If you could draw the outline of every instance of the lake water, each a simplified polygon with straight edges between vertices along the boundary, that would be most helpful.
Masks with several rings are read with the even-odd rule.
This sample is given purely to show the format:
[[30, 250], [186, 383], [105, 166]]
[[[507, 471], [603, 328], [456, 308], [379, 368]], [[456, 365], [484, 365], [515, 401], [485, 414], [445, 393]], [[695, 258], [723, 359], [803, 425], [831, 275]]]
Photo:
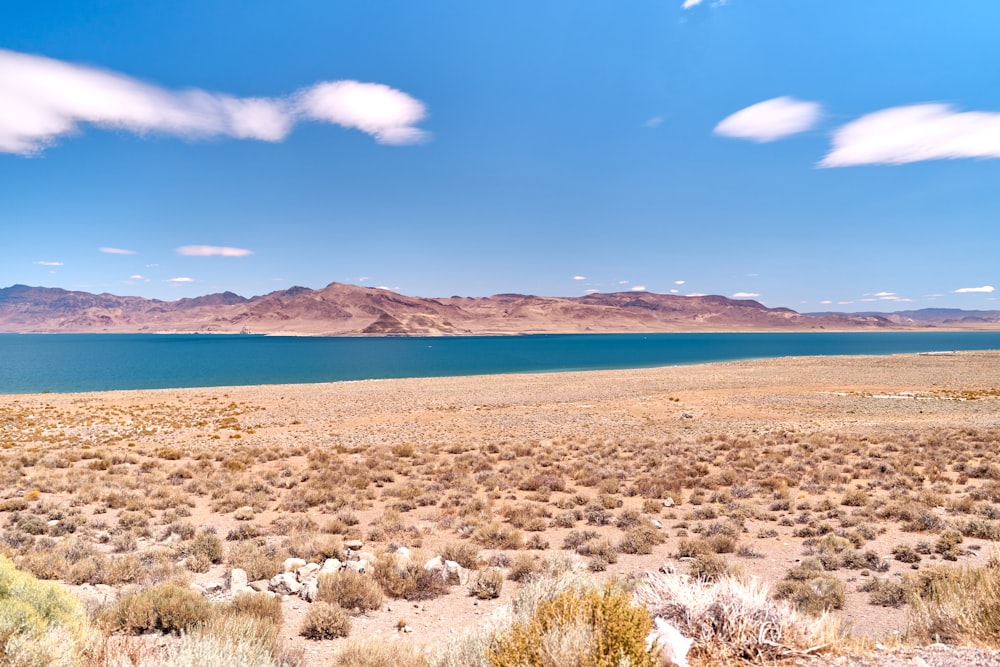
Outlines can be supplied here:
[[1000, 349], [1000, 332], [882, 332], [874, 333], [707, 333], [503, 336], [493, 337], [283, 337], [220, 335], [88, 334], [0, 334], [0, 394], [293, 383], [305, 383], [347, 380], [650, 367], [755, 358], [814, 355], [874, 355], [952, 350]]

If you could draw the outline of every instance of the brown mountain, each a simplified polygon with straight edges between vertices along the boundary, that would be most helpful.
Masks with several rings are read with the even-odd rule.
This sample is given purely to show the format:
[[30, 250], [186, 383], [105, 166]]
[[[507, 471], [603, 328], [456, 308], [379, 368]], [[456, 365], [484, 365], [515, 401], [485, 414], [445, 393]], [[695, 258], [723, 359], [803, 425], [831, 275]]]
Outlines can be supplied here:
[[17, 285], [0, 290], [0, 332], [239, 332], [326, 335], [420, 335], [548, 333], [563, 332], [629, 332], [745, 330], [881, 329], [897, 326], [882, 316], [830, 314], [820, 316], [804, 315], [786, 308], [768, 308], [758, 302], [715, 296], [686, 297], [645, 292], [594, 294], [581, 297], [545, 297], [516, 294], [501, 294], [482, 298], [456, 297], [437, 299], [404, 296], [387, 290], [335, 283], [318, 290], [296, 287], [247, 299], [231, 292], [170, 301]]

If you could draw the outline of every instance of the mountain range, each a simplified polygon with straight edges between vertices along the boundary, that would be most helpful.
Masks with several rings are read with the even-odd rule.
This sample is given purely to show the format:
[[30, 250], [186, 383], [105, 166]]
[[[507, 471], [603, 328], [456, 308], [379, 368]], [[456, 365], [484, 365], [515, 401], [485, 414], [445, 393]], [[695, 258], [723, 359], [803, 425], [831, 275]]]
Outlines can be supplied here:
[[925, 325], [932, 320], [898, 319], [892, 314], [802, 314], [787, 308], [768, 308], [754, 300], [736, 300], [721, 296], [682, 296], [635, 291], [570, 297], [551, 297], [517, 294], [500, 294], [488, 297], [423, 298], [406, 296], [387, 290], [333, 282], [322, 289], [296, 287], [248, 298], [229, 292], [171, 301], [19, 285], [0, 289], [0, 332], [128, 333], [161, 332], [251, 333], [318, 335], [466, 335], [546, 333], [597, 333], [745, 330], [876, 330]]

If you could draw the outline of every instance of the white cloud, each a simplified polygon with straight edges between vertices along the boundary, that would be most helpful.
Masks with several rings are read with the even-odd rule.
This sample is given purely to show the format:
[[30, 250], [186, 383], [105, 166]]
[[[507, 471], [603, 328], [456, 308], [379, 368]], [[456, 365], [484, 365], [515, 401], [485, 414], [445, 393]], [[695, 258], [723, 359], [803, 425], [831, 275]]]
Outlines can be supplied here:
[[425, 118], [426, 113], [424, 105], [418, 100], [402, 92], [381, 84], [352, 81], [322, 82], [298, 94], [298, 106], [302, 113], [310, 118], [329, 122], [349, 128], [358, 129], [371, 135], [381, 144], [411, 144], [427, 140], [427, 133], [413, 126]]
[[661, 116], [653, 116], [643, 123], [643, 127], [650, 128], [654, 128], [660, 126], [663, 122], [664, 118]]
[[689, 9], [696, 6], [701, 4], [704, 0], [684, 0], [682, 7], [682, 9]]
[[35, 264], [43, 266], [56, 267], [63, 266], [65, 263], [58, 261], [36, 261]]
[[134, 274], [130, 276], [129, 277], [130, 280], [146, 280], [146, 279], [143, 275], [139, 274]]
[[683, 285], [687, 282], [684, 280], [675, 280], [674, 283], [676, 285]]
[[668, 291], [672, 294], [676, 294], [680, 291], [676, 289], [672, 289]]
[[135, 254], [135, 251], [125, 249], [110, 247], [98, 247], [99, 252], [107, 254], [126, 255], [131, 255]]
[[832, 300], [823, 300], [819, 302], [822, 305], [829, 305], [833, 303]]
[[585, 290], [586, 295], [587, 294], [595, 294], [599, 293], [599, 290], [593, 289], [589, 289]]
[[620, 280], [616, 282], [620, 285], [626, 285], [630, 283], [630, 281], [628, 280]]
[[188, 277], [177, 277], [171, 278], [164, 281], [170, 283], [177, 285], [188, 283], [193, 283], [195, 279]]
[[586, 277], [584, 276], [576, 275], [571, 278], [575, 281], [581, 281], [586, 280]]
[[837, 304], [840, 305], [850, 305], [854, 303], [853, 301], [838, 301]]
[[761, 143], [775, 141], [811, 129], [819, 120], [821, 113], [821, 106], [815, 102], [801, 101], [785, 96], [761, 102], [740, 110], [721, 121], [714, 129], [714, 133], [726, 137], [746, 139]]
[[245, 256], [253, 254], [253, 251], [246, 249], [232, 247], [228, 247], [204, 245], [190, 245], [176, 248], [176, 253], [185, 256], [214, 256], [237, 257]]
[[690, 293], [685, 295], [685, 296], [690, 297], [702, 297], [707, 295], [704, 293], [693, 292], [695, 293]]
[[959, 112], [949, 104], [927, 103], [885, 109], [865, 115], [837, 129], [833, 134], [832, 148], [818, 165], [822, 167], [836, 167], [875, 164], [902, 164], [935, 159], [980, 158], [1000, 158], [1000, 112]]
[[322, 82], [282, 98], [242, 98], [196, 89], [175, 92], [114, 72], [43, 57], [0, 49], [0, 152], [31, 155], [53, 144], [58, 136], [77, 132], [81, 123], [139, 133], [159, 132], [195, 139], [216, 136], [273, 141], [283, 140], [300, 119], [321, 120], [365, 132], [383, 144], [408, 144], [425, 140], [428, 134], [414, 125], [426, 116], [423, 103], [411, 96], [382, 84], [351, 81]]
[[991, 293], [995, 291], [994, 286], [987, 285], [979, 287], [974, 287], [960, 288], [955, 291], [955, 293]]
[[751, 292], [737, 292], [732, 294], [732, 298], [753, 298], [761, 296], [759, 293]]
[[892, 297], [895, 296], [895, 293], [882, 291], [884, 292], [878, 292], [873, 295], [880, 298]]
[[631, 286], [631, 291], [646, 291], [646, 286], [642, 285], [636, 285], [632, 287]]

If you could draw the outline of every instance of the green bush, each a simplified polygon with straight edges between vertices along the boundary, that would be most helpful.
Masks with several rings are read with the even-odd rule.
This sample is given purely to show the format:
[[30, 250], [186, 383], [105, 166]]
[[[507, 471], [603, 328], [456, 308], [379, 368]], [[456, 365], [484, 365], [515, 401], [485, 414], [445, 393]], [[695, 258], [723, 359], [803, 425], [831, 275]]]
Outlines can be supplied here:
[[76, 664], [89, 635], [86, 613], [80, 601], [58, 584], [40, 581], [30, 574], [17, 569], [8, 557], [0, 555], [0, 664], [32, 667], [67, 666]]
[[652, 648], [647, 648], [645, 640], [652, 626], [652, 618], [644, 608], [633, 604], [628, 595], [609, 585], [601, 591], [571, 589], [539, 603], [527, 621], [516, 624], [508, 631], [495, 636], [486, 654], [491, 667], [543, 667], [547, 665], [586, 665], [590, 667], [619, 667], [622, 663], [635, 667], [653, 667], [658, 664]]

